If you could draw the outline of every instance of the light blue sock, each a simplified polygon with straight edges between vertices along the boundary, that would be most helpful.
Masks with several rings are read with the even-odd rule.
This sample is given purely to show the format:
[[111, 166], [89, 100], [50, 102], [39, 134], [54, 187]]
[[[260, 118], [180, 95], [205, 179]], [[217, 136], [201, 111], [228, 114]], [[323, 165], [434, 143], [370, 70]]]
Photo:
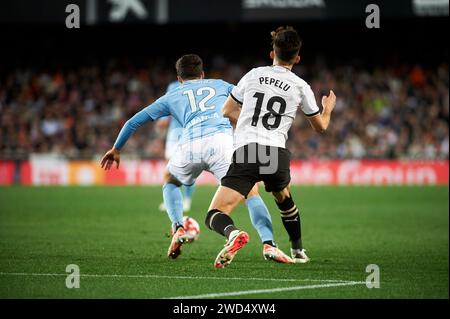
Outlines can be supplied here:
[[190, 200], [192, 200], [193, 193], [195, 189], [195, 184], [193, 184], [189, 186], [185, 186], [183, 187], [184, 191], [184, 197], [186, 200], [186, 198]]
[[178, 224], [183, 226], [183, 202], [182, 193], [179, 187], [175, 185], [170, 183], [163, 184], [163, 198], [166, 209], [173, 226]]
[[269, 241], [274, 241], [273, 233], [271, 216], [264, 202], [260, 196], [252, 196], [246, 200], [246, 204], [248, 208], [250, 216], [251, 221], [253, 225], [257, 231], [260, 237], [262, 242]]

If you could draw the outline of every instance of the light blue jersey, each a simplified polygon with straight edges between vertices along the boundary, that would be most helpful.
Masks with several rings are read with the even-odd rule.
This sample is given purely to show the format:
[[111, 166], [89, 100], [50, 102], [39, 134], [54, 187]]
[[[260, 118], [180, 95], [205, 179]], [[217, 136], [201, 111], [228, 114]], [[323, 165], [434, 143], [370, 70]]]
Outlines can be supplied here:
[[126, 122], [119, 135], [114, 145], [116, 149], [121, 149], [128, 139], [138, 127], [150, 121], [156, 120], [162, 117], [170, 115], [183, 126], [183, 130], [180, 140], [180, 144], [204, 137], [222, 132], [232, 135], [232, 128], [228, 119], [223, 117], [221, 110], [225, 101], [234, 86], [222, 80], [212, 79], [198, 79], [186, 81], [168, 92], [153, 103], [143, 109]]
[[[179, 124], [183, 129], [180, 144], [219, 133], [227, 133], [217, 138], [208, 138], [199, 142], [208, 141], [213, 147], [208, 146], [203, 150], [209, 155], [205, 156], [210, 160], [208, 169], [220, 180], [227, 172], [231, 159], [233, 139], [232, 134], [232, 128], [229, 120], [222, 115], [222, 107], [234, 86], [222, 80], [204, 79], [186, 81], [173, 89], [169, 87], [166, 94], [136, 114], [125, 123], [116, 140], [114, 147], [119, 150], [123, 147], [130, 136], [142, 125], [148, 122], [153, 121], [165, 116], [172, 116], [171, 125]], [[273, 243], [273, 236], [271, 218], [268, 210], [260, 196], [252, 196], [246, 202], [251, 218], [252, 223], [257, 230], [261, 239], [265, 244], [268, 240]], [[165, 208], [173, 225], [183, 225], [183, 197], [178, 186], [170, 182], [166, 182], [163, 187], [163, 195]], [[185, 185], [189, 186], [192, 191], [192, 186], [198, 176], [205, 168], [204, 163], [192, 161], [177, 167], [175, 162], [173, 167], [170, 160], [168, 166], [168, 171]], [[212, 154], [208, 151], [216, 148], [223, 151]], [[170, 168], [178, 168], [179, 176]], [[175, 153], [183, 157], [181, 152]], [[168, 130], [177, 130], [175, 127]], [[228, 155], [227, 148], [231, 151]]]
[[[167, 130], [166, 141], [166, 147], [177, 144], [180, 139], [182, 135], [183, 127], [177, 120], [172, 117], [169, 126]], [[180, 82], [176, 81], [174, 81], [169, 84], [167, 88], [166, 93], [170, 92], [174, 90], [180, 86]]]
[[166, 144], [171, 144], [178, 143], [178, 142], [181, 138], [183, 131], [183, 127], [177, 120], [172, 117], [168, 129], [167, 128]]
[[177, 88], [181, 85], [181, 83], [177, 81], [172, 81], [168, 86], [166, 90], [166, 93], [170, 92]]

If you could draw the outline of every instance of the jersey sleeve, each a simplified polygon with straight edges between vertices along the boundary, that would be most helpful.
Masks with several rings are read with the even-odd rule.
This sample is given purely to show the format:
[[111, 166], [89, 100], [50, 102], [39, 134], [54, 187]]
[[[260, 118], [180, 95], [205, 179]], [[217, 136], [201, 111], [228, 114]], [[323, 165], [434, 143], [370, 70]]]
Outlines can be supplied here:
[[230, 95], [232, 91], [232, 89], [236, 86], [227, 82], [228, 81], [221, 80], [220, 85], [224, 87], [225, 89], [225, 93], [228, 95]]
[[146, 113], [152, 120], [156, 120], [163, 117], [170, 115], [169, 105], [167, 102], [167, 95], [164, 95], [154, 102], [148, 106], [143, 109], [142, 111]]
[[310, 117], [314, 116], [320, 113], [320, 109], [317, 105], [315, 97], [310, 85], [307, 84], [301, 87], [301, 109], [305, 115], [305, 116]]
[[114, 147], [119, 150], [123, 148], [128, 139], [132, 136], [139, 127], [151, 121], [153, 121], [164, 116], [171, 115], [167, 104], [163, 96], [159, 99], [137, 113], [125, 123], [120, 132], [114, 144]]
[[249, 78], [250, 78], [250, 73], [253, 71], [249, 71], [244, 77], [242, 77], [238, 84], [231, 89], [230, 95], [236, 102], [242, 105], [243, 104], [244, 94], [247, 87]]
[[168, 86], [166, 90], [166, 93], [170, 92], [178, 87], [181, 84], [177, 81], [172, 81], [174, 82], [171, 82]]
[[144, 110], [137, 113], [125, 123], [120, 132], [114, 144], [114, 148], [121, 150], [128, 140], [135, 132], [139, 127], [148, 122], [152, 120]]

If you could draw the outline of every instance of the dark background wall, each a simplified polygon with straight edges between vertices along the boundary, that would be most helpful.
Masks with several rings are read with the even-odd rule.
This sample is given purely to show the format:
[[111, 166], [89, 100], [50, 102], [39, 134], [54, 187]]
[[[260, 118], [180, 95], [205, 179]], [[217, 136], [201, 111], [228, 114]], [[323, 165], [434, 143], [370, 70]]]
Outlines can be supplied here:
[[169, 25], [135, 24], [88, 26], [83, 26], [79, 29], [67, 29], [63, 23], [53, 24], [31, 24], [15, 23], [1, 24], [0, 31], [0, 63], [2, 71], [14, 67], [22, 66], [43, 67], [51, 69], [86, 63], [101, 63], [108, 57], [127, 58], [131, 64], [139, 64], [155, 57], [163, 57], [162, 63], [171, 63], [179, 56], [188, 52], [196, 52], [202, 55], [206, 60], [213, 55], [221, 54], [232, 60], [243, 61], [257, 57], [267, 59], [270, 48], [270, 31], [280, 25], [292, 25], [297, 28], [303, 39], [303, 47], [301, 53], [304, 63], [312, 62], [319, 56], [326, 57], [327, 63], [360, 63], [369, 68], [372, 64], [395, 63], [419, 63], [426, 66], [448, 60], [448, 43], [446, 35], [448, 26], [448, 18], [405, 18], [397, 19], [381, 18], [381, 29], [367, 29], [364, 24], [364, 19], [357, 19], [309, 21], [295, 21], [248, 23], [173, 24]]

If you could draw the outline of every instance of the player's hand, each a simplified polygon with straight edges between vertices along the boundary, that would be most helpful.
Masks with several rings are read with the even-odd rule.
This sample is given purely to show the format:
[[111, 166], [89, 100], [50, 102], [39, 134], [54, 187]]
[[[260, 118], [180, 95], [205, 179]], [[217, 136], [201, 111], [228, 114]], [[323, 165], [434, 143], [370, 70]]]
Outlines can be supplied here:
[[113, 148], [106, 152], [101, 161], [101, 167], [107, 170], [111, 169], [112, 166], [115, 161], [116, 163], [116, 168], [119, 168], [120, 160], [120, 151], [114, 148]]
[[322, 99], [323, 112], [326, 112], [331, 113], [333, 110], [336, 104], [336, 96], [332, 90], [330, 90], [330, 92], [328, 96], [323, 96]]

